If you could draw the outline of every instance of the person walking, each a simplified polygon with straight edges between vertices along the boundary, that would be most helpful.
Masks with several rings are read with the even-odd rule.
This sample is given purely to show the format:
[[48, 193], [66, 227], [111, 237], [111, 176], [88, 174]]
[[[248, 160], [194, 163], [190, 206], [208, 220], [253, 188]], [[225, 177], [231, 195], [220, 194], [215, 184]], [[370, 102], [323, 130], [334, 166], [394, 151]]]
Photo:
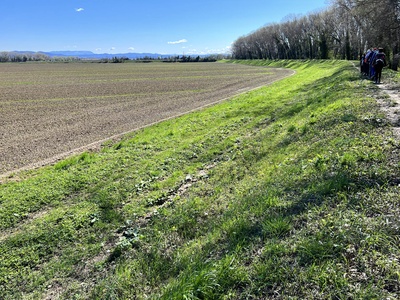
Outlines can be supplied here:
[[373, 50], [372, 46], [366, 53], [364, 61], [366, 70], [366, 74], [370, 80], [371, 72], [371, 67], [372, 69], [371, 63], [372, 65], [371, 58], [372, 56], [374, 51]]
[[386, 57], [383, 48], [379, 48], [377, 53], [374, 58], [373, 63], [374, 68], [375, 72], [374, 77], [374, 83], [377, 84], [381, 83], [381, 75], [383, 67], [385, 67], [387, 63], [386, 62]]
[[376, 48], [374, 48], [369, 57], [369, 77], [372, 81], [375, 77], [375, 67], [374, 63], [376, 56], [378, 52], [378, 49]]

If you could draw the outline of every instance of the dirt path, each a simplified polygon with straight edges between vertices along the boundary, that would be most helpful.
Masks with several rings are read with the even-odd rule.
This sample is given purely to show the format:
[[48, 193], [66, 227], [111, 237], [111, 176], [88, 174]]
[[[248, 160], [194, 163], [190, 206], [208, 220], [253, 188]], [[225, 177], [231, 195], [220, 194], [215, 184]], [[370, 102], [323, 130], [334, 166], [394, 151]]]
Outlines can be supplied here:
[[400, 87], [390, 83], [377, 84], [383, 94], [388, 96], [378, 97], [378, 102], [381, 106], [382, 111], [384, 112], [387, 118], [393, 127], [393, 131], [396, 137], [400, 140], [400, 96], [399, 91], [400, 93]]
[[[400, 86], [396, 85], [389, 79], [383, 78], [381, 84], [376, 85], [380, 90], [380, 95], [377, 100], [381, 107], [381, 109], [385, 114], [386, 117], [393, 127], [393, 131], [395, 136], [400, 140]], [[354, 62], [352, 62], [353, 67], [359, 72], [359, 67], [356, 66]], [[362, 80], [367, 80], [366, 78]]]

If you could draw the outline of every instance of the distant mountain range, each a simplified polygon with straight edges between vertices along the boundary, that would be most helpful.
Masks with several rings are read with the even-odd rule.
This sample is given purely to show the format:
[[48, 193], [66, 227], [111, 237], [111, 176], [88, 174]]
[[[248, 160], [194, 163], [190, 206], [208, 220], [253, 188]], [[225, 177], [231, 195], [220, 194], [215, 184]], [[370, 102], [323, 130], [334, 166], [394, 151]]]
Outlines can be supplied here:
[[[37, 53], [46, 55], [50, 57], [74, 57], [82, 59], [110, 59], [116, 57], [120, 58], [123, 57], [131, 59], [136, 59], [149, 58], [153, 59], [162, 58], [168, 58], [172, 56], [177, 56], [177, 54], [169, 54], [147, 53], [125, 53], [111, 54], [107, 53], [97, 54], [90, 51], [53, 51], [47, 52], [39, 51], [41, 52], [25, 51], [12, 51], [12, 53], [25, 54], [33, 54]], [[193, 56], [198, 56], [198, 55], [194, 54]], [[204, 57], [204, 55], [200, 55], [199, 56]]]
[[96, 54], [90, 51], [52, 51], [50, 52], [42, 52], [45, 54], [51, 57], [58, 56], [68, 56], [77, 57], [83, 59], [94, 59], [111, 58], [116, 57], [120, 58], [121, 57], [125, 57], [131, 59], [135, 59], [142, 58], [146, 57], [156, 59], [160, 57], [161, 58], [167, 58], [173, 55], [165, 55], [154, 53], [126, 53], [110, 54], [108, 53]]

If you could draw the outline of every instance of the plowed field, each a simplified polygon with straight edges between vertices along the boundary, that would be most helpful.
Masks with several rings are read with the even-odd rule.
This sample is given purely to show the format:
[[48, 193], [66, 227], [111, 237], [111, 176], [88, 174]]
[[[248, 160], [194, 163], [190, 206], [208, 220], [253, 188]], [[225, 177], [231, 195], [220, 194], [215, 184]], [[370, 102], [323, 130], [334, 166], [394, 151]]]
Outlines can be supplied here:
[[0, 174], [4, 175], [22, 168], [30, 168], [52, 162], [69, 154], [99, 145], [102, 141], [159, 121], [179, 115], [217, 102], [237, 94], [272, 82], [292, 74], [291, 70], [255, 67], [231, 64], [211, 63], [164, 64], [160, 63], [138, 64], [133, 63], [117, 64], [83, 63], [48, 63], [18, 64], [0, 64]]

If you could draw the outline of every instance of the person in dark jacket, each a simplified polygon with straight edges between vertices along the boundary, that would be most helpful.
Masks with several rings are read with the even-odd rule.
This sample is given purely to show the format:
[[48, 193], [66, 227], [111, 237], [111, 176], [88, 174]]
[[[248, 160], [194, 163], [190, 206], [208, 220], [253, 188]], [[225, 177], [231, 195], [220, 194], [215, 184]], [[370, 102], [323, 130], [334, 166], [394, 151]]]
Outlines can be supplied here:
[[383, 67], [387, 66], [386, 65], [386, 57], [383, 48], [379, 48], [378, 51], [378, 52], [375, 56], [373, 61], [373, 65], [375, 70], [374, 79], [374, 83], [378, 84], [381, 83], [381, 75]]

